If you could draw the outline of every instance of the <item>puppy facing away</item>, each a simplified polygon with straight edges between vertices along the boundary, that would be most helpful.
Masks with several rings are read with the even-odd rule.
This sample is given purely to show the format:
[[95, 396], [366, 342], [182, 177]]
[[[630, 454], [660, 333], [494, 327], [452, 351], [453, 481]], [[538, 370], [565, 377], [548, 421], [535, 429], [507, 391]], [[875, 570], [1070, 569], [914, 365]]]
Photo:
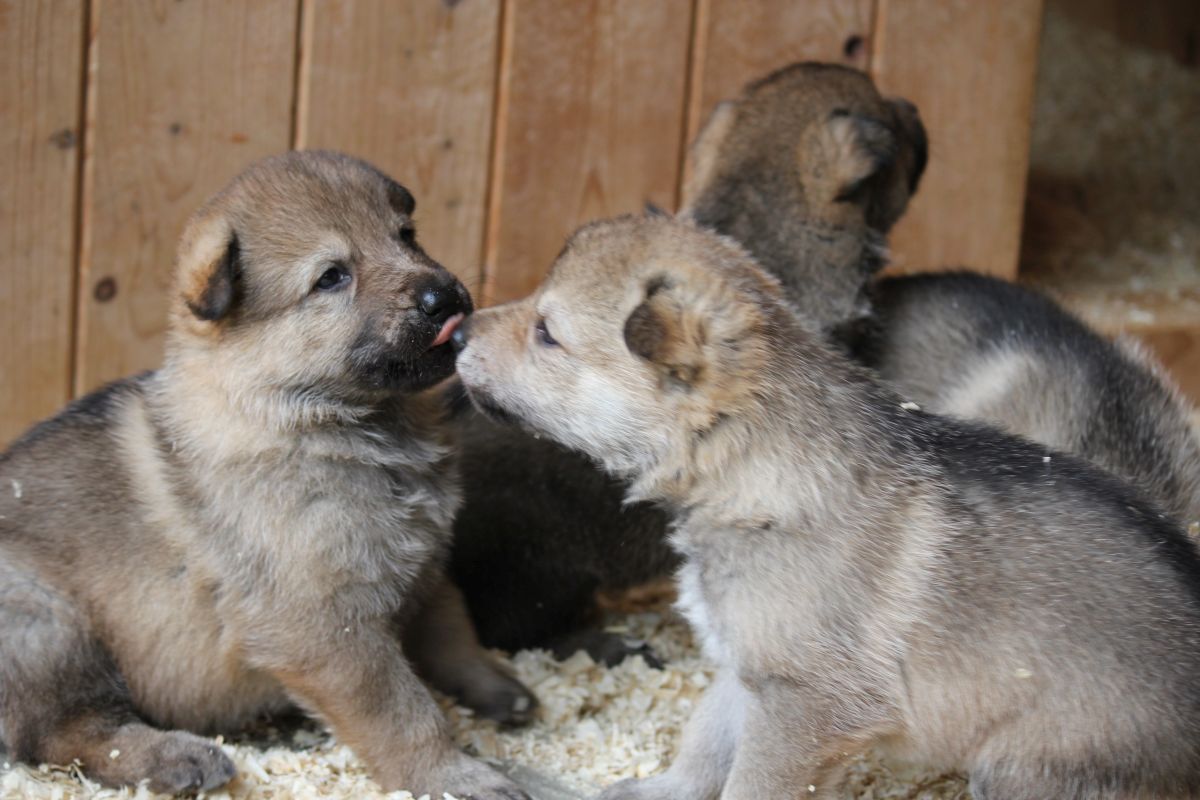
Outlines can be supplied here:
[[[863, 288], [869, 275], [882, 266], [884, 234], [903, 212], [925, 165], [926, 137], [915, 109], [908, 102], [882, 98], [866, 74], [840, 66], [801, 62], [750, 84], [738, 98], [720, 104], [691, 149], [692, 168], [684, 210], [701, 224], [736, 237], [785, 284], [794, 302], [823, 328], [837, 328], [865, 311]], [[546, 645], [565, 655], [582, 646], [598, 659], [611, 663], [642, 646], [586, 627], [598, 615], [593, 598], [598, 589], [622, 589], [666, 575], [678, 562], [666, 539], [666, 516], [650, 502], [623, 505], [624, 483], [601, 473], [587, 457], [470, 413], [460, 416], [464, 477], [464, 505], [456, 521], [451, 566], [484, 643], [509, 649]]]
[[1080, 456], [1139, 486], [1146, 494], [1194, 531], [1200, 529], [1200, 439], [1191, 423], [1192, 408], [1153, 358], [1131, 340], [1109, 341], [1048, 298], [1032, 290], [984, 276], [962, 273], [918, 275], [883, 279], [871, 288], [873, 315], [859, 326], [853, 346], [858, 356], [907, 397], [931, 412], [987, 421], [1031, 439]]
[[460, 492], [437, 400], [420, 392], [453, 372], [454, 356], [447, 338], [472, 303], [462, 285], [418, 246], [412, 225], [413, 199], [404, 188], [366, 164], [331, 152], [292, 153], [255, 164], [193, 216], [182, 238], [162, 369], [111, 384], [32, 429], [0, 457], [0, 737], [16, 760], [65, 764], [77, 758], [91, 777], [114, 787], [146, 780], [154, 792], [210, 791], [234, 777], [234, 766], [216, 745], [192, 734], [235, 729], [263, 713], [296, 704], [327, 722], [387, 788], [490, 799], [524, 796], [509, 780], [452, 746], [440, 711], [417, 673], [487, 715], [519, 722], [532, 708], [532, 696], [478, 646], [459, 595], [441, 573]]
[[805, 62], [786, 67], [748, 85], [739, 98], [718, 104], [690, 151], [691, 169], [682, 211], [701, 225], [736, 239], [766, 269], [781, 281], [797, 309], [822, 331], [834, 331], [869, 312], [865, 282], [884, 265], [885, 235], [904, 212], [919, 183], [927, 161], [927, 135], [915, 106], [903, 99], [882, 97], [866, 74], [843, 66]]
[[609, 786], [604, 798], [835, 797], [847, 757], [871, 745], [968, 772], [975, 798], [1186, 798], [1200, 792], [1200, 558], [1179, 527], [1130, 486], [1079, 459], [985, 426], [917, 411], [834, 348], [789, 306], [781, 286], [730, 240], [681, 222], [658, 218], [622, 218], [587, 226], [574, 236], [539, 289], [525, 300], [479, 313], [457, 333], [459, 375], [476, 405], [589, 455], [629, 483], [631, 497], [662, 502], [673, 512], [671, 540], [682, 556], [680, 604], [722, 672], [690, 722], [677, 761], [661, 776]]
[[[1200, 527], [1200, 441], [1190, 423], [1192, 409], [1150, 355], [1126, 342], [1111, 343], [1036, 291], [971, 274], [934, 274], [884, 278], [870, 286], [867, 281], [882, 262], [850, 221], [885, 233], [903, 212], [926, 161], [926, 137], [914, 107], [902, 100], [881, 100], [862, 74], [832, 65], [795, 65], [750, 86], [740, 101], [718, 107], [692, 151], [696, 199], [688, 204], [696, 222], [733, 237], [782, 282], [793, 303], [810, 320], [842, 341], [902, 393], [931, 411], [990, 422], [1025, 437], [1080, 456], [1136, 484], [1178, 519]], [[798, 157], [790, 162], [778, 157], [799, 140]], [[858, 183], [846, 181], [874, 166]], [[858, 260], [845, 254], [863, 251]]]

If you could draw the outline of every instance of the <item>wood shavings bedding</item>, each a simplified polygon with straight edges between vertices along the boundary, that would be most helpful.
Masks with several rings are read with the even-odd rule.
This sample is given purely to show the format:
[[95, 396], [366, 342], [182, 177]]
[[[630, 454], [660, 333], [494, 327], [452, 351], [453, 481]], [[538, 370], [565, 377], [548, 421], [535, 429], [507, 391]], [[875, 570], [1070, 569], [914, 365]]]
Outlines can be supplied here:
[[[668, 612], [643, 612], [621, 617], [618, 632], [649, 641], [668, 662], [664, 670], [651, 669], [638, 657], [611, 669], [594, 663], [583, 652], [559, 664], [543, 651], [521, 651], [512, 660], [518, 674], [537, 693], [542, 703], [539, 720], [527, 728], [503, 731], [490, 721], [476, 720], [466, 710], [444, 701], [456, 740], [469, 751], [497, 765], [531, 789], [537, 800], [566, 800], [590, 796], [602, 786], [620, 778], [651, 775], [666, 768], [674, 756], [681, 729], [713, 675], [712, 667], [701, 658], [684, 623]], [[413, 800], [408, 792], [382, 793], [350, 750], [310, 722], [287, 732], [270, 728], [222, 745], [240, 770], [238, 779], [224, 790], [206, 795], [215, 800], [346, 798]], [[895, 770], [873, 758], [857, 760], [852, 769], [845, 796], [876, 800], [965, 800], [970, 796], [962, 779], [933, 772]], [[149, 800], [158, 797], [144, 789], [106, 790], [80, 776], [78, 769], [9, 765], [0, 769], [0, 798]]]
[[1200, 150], [1193, 145], [1200, 136], [1200, 84], [1194, 68], [1180, 65], [1165, 53], [1138, 48], [1074, 18], [1053, 3], [1046, 4], [1032, 131], [1030, 169], [1021, 270], [1021, 278], [1044, 288], [1097, 325], [1108, 330], [1200, 319], [1200, 193], [1194, 188], [1200, 179]]

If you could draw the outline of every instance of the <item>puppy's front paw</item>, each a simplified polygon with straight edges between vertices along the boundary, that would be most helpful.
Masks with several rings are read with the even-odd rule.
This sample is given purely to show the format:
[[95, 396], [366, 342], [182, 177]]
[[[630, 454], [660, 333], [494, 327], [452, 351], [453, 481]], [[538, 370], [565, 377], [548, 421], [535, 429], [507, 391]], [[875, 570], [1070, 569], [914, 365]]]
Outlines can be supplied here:
[[677, 800], [682, 797], [691, 800], [709, 800], [710, 794], [704, 791], [696, 791], [694, 787], [678, 784], [668, 772], [645, 779], [624, 779], [607, 787], [593, 800]]
[[482, 717], [494, 720], [505, 725], [524, 725], [532, 720], [538, 705], [536, 697], [518, 679], [514, 677], [499, 663], [489, 663], [490, 669], [482, 673], [466, 685], [460, 695], [460, 701]]
[[657, 795], [645, 791], [650, 788], [646, 785], [649, 781], [630, 778], [619, 781], [605, 788], [600, 794], [596, 796], [595, 800], [649, 800]]
[[164, 794], [190, 794], [214, 789], [229, 782], [236, 775], [236, 767], [220, 747], [211, 741], [182, 732], [174, 731], [164, 734], [144, 756], [146, 763], [146, 771], [144, 777], [149, 779], [149, 787], [151, 791]]
[[443, 772], [440, 781], [443, 791], [461, 800], [531, 800], [528, 794], [514, 782], [489, 766], [461, 753]]
[[649, 644], [644, 641], [597, 629], [592, 629], [578, 632], [562, 638], [554, 644], [552, 650], [555, 657], [560, 660], [565, 660], [580, 650], [584, 650], [596, 662], [612, 667], [621, 663], [627, 658], [634, 656], [641, 656], [649, 667], [660, 670], [664, 664]]

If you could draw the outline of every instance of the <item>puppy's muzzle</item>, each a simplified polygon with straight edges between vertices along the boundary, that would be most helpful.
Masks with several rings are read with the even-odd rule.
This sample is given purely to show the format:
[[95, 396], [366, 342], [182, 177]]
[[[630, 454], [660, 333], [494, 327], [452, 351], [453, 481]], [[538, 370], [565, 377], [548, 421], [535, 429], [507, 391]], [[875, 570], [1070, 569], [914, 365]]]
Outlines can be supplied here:
[[464, 313], [467, 309], [467, 305], [460, 291], [457, 282], [447, 285], [436, 285], [427, 287], [418, 294], [417, 305], [420, 311], [431, 320], [436, 323], [443, 323], [452, 316]]
[[449, 284], [429, 285], [419, 291], [416, 300], [417, 309], [437, 327], [437, 332], [429, 347], [432, 349], [448, 342], [466, 317], [473, 310], [471, 301], [464, 287], [456, 280]]

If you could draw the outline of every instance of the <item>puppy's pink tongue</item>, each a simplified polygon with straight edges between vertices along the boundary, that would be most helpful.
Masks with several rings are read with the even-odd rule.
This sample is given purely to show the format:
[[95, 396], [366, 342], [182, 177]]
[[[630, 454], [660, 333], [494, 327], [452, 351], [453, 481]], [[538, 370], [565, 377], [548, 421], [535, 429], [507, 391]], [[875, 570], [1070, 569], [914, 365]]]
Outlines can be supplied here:
[[447, 318], [437, 336], [430, 345], [431, 349], [446, 343], [454, 332], [464, 319], [463, 313], [459, 313]]

